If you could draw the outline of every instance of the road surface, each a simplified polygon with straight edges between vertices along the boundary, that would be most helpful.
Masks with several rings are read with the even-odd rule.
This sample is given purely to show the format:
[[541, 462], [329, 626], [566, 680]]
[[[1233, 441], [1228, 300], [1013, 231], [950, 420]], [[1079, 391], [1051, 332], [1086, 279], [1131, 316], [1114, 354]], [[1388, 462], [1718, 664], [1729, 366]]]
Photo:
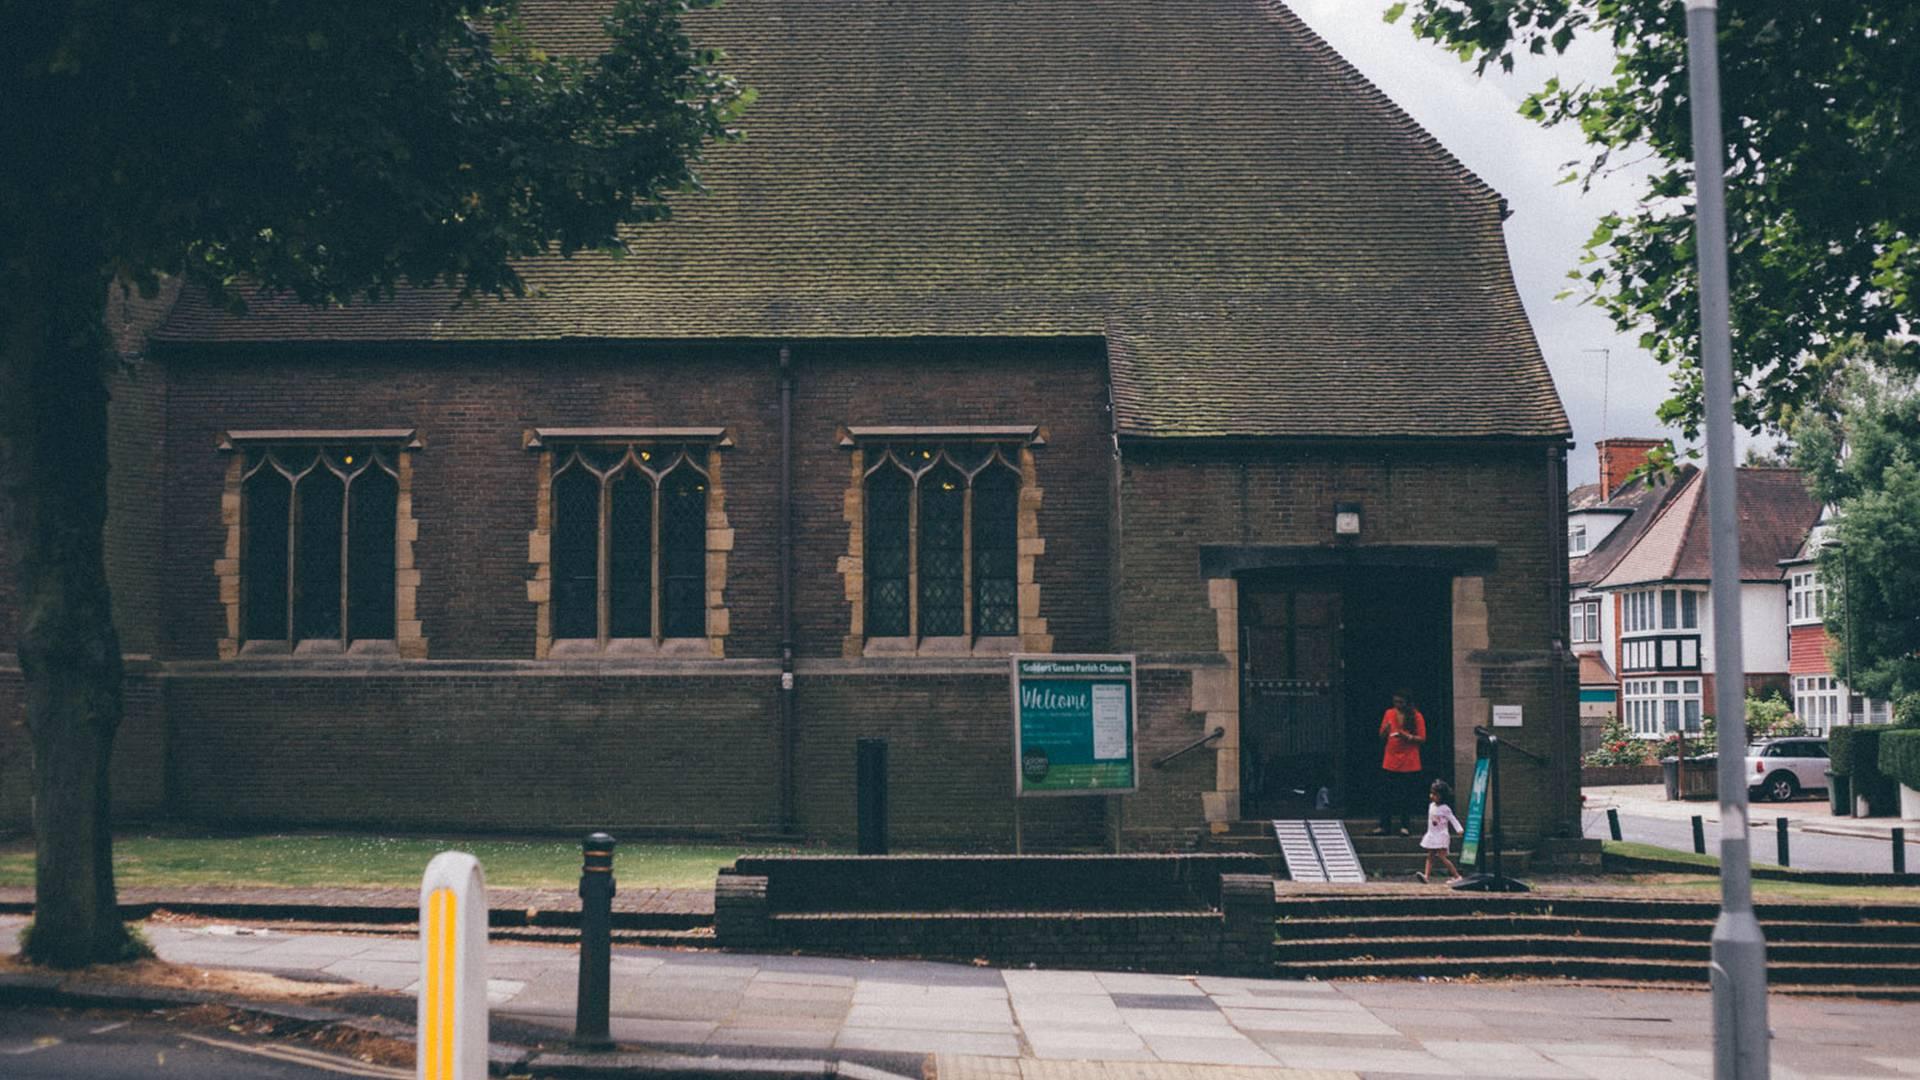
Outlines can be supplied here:
[[261, 1042], [220, 1029], [205, 1030], [166, 1022], [149, 1014], [42, 1008], [0, 1010], [0, 1075], [10, 1080], [132, 1080], [173, 1077], [195, 1080], [337, 1080], [341, 1075], [406, 1080], [413, 1071], [381, 1067], [311, 1051], [294, 1044]]
[[[1795, 869], [1884, 873], [1892, 871], [1891, 845], [1887, 840], [1803, 832], [1793, 827], [1789, 839], [1791, 866]], [[1625, 810], [1620, 814], [1623, 840], [1652, 844], [1687, 851], [1693, 850], [1691, 821], [1639, 815]], [[1774, 829], [1755, 826], [1750, 831], [1751, 854], [1756, 863], [1777, 863], [1777, 838]], [[1605, 810], [1588, 809], [1583, 815], [1587, 838], [1610, 838]], [[1708, 854], [1718, 855], [1719, 825], [1710, 819], [1704, 825]], [[1920, 871], [1920, 847], [1908, 844], [1907, 859], [1909, 871]], [[1765, 815], [1766, 804], [1755, 805], [1754, 816]], [[1711, 815], [1715, 808], [1707, 805], [1704, 809]]]

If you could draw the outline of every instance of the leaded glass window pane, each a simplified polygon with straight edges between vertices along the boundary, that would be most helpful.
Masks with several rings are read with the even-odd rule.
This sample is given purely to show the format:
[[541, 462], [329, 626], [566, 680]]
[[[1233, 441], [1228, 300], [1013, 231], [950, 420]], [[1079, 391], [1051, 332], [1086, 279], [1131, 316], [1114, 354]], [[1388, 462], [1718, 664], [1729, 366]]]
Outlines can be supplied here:
[[552, 568], [552, 633], [555, 638], [594, 638], [598, 636], [598, 548], [600, 479], [576, 465], [555, 476], [552, 489], [552, 527], [550, 553]]
[[903, 637], [911, 634], [909, 585], [910, 561], [910, 522], [912, 482], [900, 469], [888, 463], [869, 477], [866, 490], [865, 571], [867, 590], [866, 624], [869, 635], [884, 637]]
[[[396, 579], [397, 481], [376, 464], [353, 478], [348, 490], [348, 622], [350, 639], [390, 639], [395, 637], [395, 583]], [[356, 456], [356, 465], [365, 460]]]
[[287, 580], [288, 565], [290, 480], [266, 463], [246, 481], [243, 490], [246, 526], [244, 535], [243, 572], [246, 637], [251, 640], [286, 640], [289, 634]]
[[1018, 632], [1018, 554], [1017, 521], [1019, 478], [1012, 470], [995, 464], [975, 477], [973, 500], [973, 570], [975, 634], [979, 636], [1013, 635]]
[[965, 477], [950, 466], [942, 465], [921, 479], [919, 491], [919, 631], [922, 636], [957, 636], [965, 633], [965, 568], [964, 535]]
[[610, 553], [609, 558], [609, 634], [614, 638], [642, 638], [652, 636], [652, 533], [653, 493], [651, 481], [643, 474], [629, 469], [615, 478], [609, 486]]
[[706, 542], [707, 486], [705, 478], [689, 465], [681, 465], [664, 479], [662, 493], [662, 624], [664, 637], [705, 637]]
[[345, 486], [342, 480], [323, 464], [304, 475], [297, 485], [298, 514], [295, 543], [294, 631], [297, 641], [341, 637], [341, 585], [342, 533]]

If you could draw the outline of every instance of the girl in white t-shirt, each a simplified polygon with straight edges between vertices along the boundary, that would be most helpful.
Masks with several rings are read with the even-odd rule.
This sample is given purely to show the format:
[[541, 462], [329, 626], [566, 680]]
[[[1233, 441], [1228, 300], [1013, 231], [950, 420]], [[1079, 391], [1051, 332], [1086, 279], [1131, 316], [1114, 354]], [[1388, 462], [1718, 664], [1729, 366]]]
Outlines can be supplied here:
[[1424, 884], [1430, 880], [1436, 857], [1452, 875], [1449, 884], [1460, 880], [1460, 872], [1449, 857], [1450, 837], [1449, 829], [1455, 833], [1463, 833], [1464, 829], [1449, 804], [1451, 789], [1444, 781], [1436, 780], [1431, 786], [1427, 829], [1421, 840], [1421, 847], [1427, 852], [1426, 868], [1417, 875]]

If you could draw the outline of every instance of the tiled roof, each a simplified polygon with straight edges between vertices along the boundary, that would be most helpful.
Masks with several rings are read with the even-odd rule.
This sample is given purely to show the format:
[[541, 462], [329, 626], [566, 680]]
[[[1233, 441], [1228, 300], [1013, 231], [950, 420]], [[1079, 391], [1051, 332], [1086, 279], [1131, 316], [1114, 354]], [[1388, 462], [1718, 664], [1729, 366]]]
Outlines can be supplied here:
[[1597, 482], [1578, 486], [1570, 490], [1567, 497], [1568, 509], [1574, 511], [1604, 506], [1606, 501], [1605, 494]]
[[1614, 685], [1618, 681], [1601, 654], [1590, 652], [1577, 652], [1580, 686]]
[[1662, 507], [1696, 471], [1694, 466], [1684, 464], [1674, 476], [1659, 474], [1621, 484], [1611, 499], [1600, 500], [1589, 497], [1579, 506], [1574, 505], [1575, 496], [1588, 490], [1599, 491], [1598, 484], [1577, 488], [1569, 494], [1570, 510], [1587, 509], [1627, 510], [1630, 514], [1583, 556], [1569, 559], [1569, 582], [1575, 588], [1587, 587], [1606, 576], [1635, 545], [1640, 536], [1644, 534]]
[[[1821, 507], [1807, 491], [1799, 470], [1779, 468], [1740, 468], [1736, 474], [1736, 500], [1740, 534], [1740, 575], [1742, 581], [1778, 581], [1781, 573], [1779, 562], [1798, 551], [1808, 530], [1818, 519]], [[1595, 587], [1612, 588], [1663, 581], [1705, 582], [1710, 576], [1711, 537], [1703, 471], [1689, 478], [1658, 514], [1642, 536]]]
[[[454, 306], [445, 290], [412, 291], [395, 302], [319, 312], [267, 299], [240, 320], [191, 295], [160, 335], [166, 342], [409, 341], [1086, 335], [1108, 338], [1117, 420], [1125, 435], [1564, 437], [1570, 429], [1515, 288], [1502, 233], [1502, 200], [1276, 0], [735, 0], [689, 19], [696, 38], [727, 50], [730, 68], [758, 92], [743, 142], [712, 149], [701, 172], [710, 193], [677, 198], [672, 222], [635, 231], [629, 258], [534, 259], [522, 269], [539, 299]], [[535, 38], [562, 52], [592, 50], [605, 0], [531, 0], [524, 7]]]

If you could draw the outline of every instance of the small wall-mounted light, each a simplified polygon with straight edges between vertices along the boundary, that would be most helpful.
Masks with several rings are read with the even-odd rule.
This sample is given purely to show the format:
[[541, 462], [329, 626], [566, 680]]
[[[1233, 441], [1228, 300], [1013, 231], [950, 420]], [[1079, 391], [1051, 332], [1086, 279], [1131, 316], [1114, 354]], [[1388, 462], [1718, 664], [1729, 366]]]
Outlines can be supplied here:
[[1342, 537], [1357, 537], [1361, 531], [1361, 507], [1359, 503], [1342, 502], [1335, 505], [1335, 535]]

